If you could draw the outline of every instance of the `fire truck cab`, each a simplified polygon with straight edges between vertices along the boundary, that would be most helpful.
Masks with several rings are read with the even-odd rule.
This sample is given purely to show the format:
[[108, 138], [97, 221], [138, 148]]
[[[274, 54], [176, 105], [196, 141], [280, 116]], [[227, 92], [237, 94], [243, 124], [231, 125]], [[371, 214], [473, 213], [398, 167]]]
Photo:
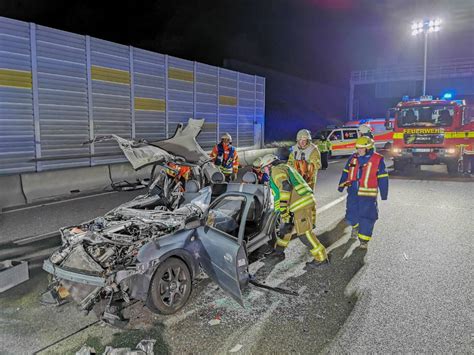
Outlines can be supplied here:
[[[471, 122], [474, 118], [474, 110], [466, 104], [465, 100], [444, 100], [434, 99], [430, 96], [425, 96], [418, 99], [410, 100], [406, 99], [398, 103], [395, 108], [388, 110], [386, 124], [388, 129], [393, 129], [393, 146], [391, 151], [394, 162], [394, 169], [402, 171], [411, 166], [445, 164], [449, 173], [454, 174], [458, 172], [458, 164], [462, 154], [463, 147], [474, 142], [474, 133]], [[393, 125], [387, 119], [393, 114], [395, 118]]]

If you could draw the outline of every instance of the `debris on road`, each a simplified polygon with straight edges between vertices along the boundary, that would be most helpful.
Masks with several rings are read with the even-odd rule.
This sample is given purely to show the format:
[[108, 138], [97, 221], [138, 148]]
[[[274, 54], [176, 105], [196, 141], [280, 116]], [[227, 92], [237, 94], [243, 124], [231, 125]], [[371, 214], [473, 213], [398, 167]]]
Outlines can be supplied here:
[[5, 291], [18, 285], [28, 280], [29, 279], [28, 266], [28, 262], [24, 261], [17, 261], [8, 260], [0, 262], [0, 293]]
[[240, 351], [242, 349], [243, 345], [241, 344], [237, 344], [229, 351], [231, 353], [235, 353]]

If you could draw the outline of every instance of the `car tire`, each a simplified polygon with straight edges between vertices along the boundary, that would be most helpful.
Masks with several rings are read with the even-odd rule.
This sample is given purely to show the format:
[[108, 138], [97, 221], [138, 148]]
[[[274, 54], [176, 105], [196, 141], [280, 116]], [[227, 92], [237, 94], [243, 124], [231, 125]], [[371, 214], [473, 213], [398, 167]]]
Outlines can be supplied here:
[[153, 312], [168, 315], [175, 313], [183, 307], [187, 302], [191, 293], [192, 285], [192, 280], [190, 271], [185, 262], [178, 258], [174, 257], [170, 257], [161, 263], [156, 270], [151, 281], [146, 304], [149, 309]]

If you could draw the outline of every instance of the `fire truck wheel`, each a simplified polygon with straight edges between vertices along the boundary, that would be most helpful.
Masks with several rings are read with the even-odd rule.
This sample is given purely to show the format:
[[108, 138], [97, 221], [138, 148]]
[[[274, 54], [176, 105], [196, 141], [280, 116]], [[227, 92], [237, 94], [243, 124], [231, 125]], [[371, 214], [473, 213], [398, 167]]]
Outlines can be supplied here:
[[398, 160], [394, 160], [393, 169], [396, 171], [402, 172], [406, 170], [407, 166], [408, 165], [406, 161]]
[[453, 176], [458, 174], [458, 165], [457, 161], [450, 161], [446, 163], [447, 167], [448, 174]]

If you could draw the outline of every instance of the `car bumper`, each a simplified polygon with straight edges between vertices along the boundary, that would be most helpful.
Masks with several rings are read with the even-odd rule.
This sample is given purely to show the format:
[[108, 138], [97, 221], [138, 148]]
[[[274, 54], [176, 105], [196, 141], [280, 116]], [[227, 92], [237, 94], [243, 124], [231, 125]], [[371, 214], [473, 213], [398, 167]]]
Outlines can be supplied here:
[[55, 277], [59, 279], [63, 279], [69, 281], [83, 284], [103, 287], [107, 285], [107, 279], [99, 276], [76, 272], [65, 269], [53, 264], [49, 259], [48, 259], [43, 262], [43, 270], [51, 274]]

